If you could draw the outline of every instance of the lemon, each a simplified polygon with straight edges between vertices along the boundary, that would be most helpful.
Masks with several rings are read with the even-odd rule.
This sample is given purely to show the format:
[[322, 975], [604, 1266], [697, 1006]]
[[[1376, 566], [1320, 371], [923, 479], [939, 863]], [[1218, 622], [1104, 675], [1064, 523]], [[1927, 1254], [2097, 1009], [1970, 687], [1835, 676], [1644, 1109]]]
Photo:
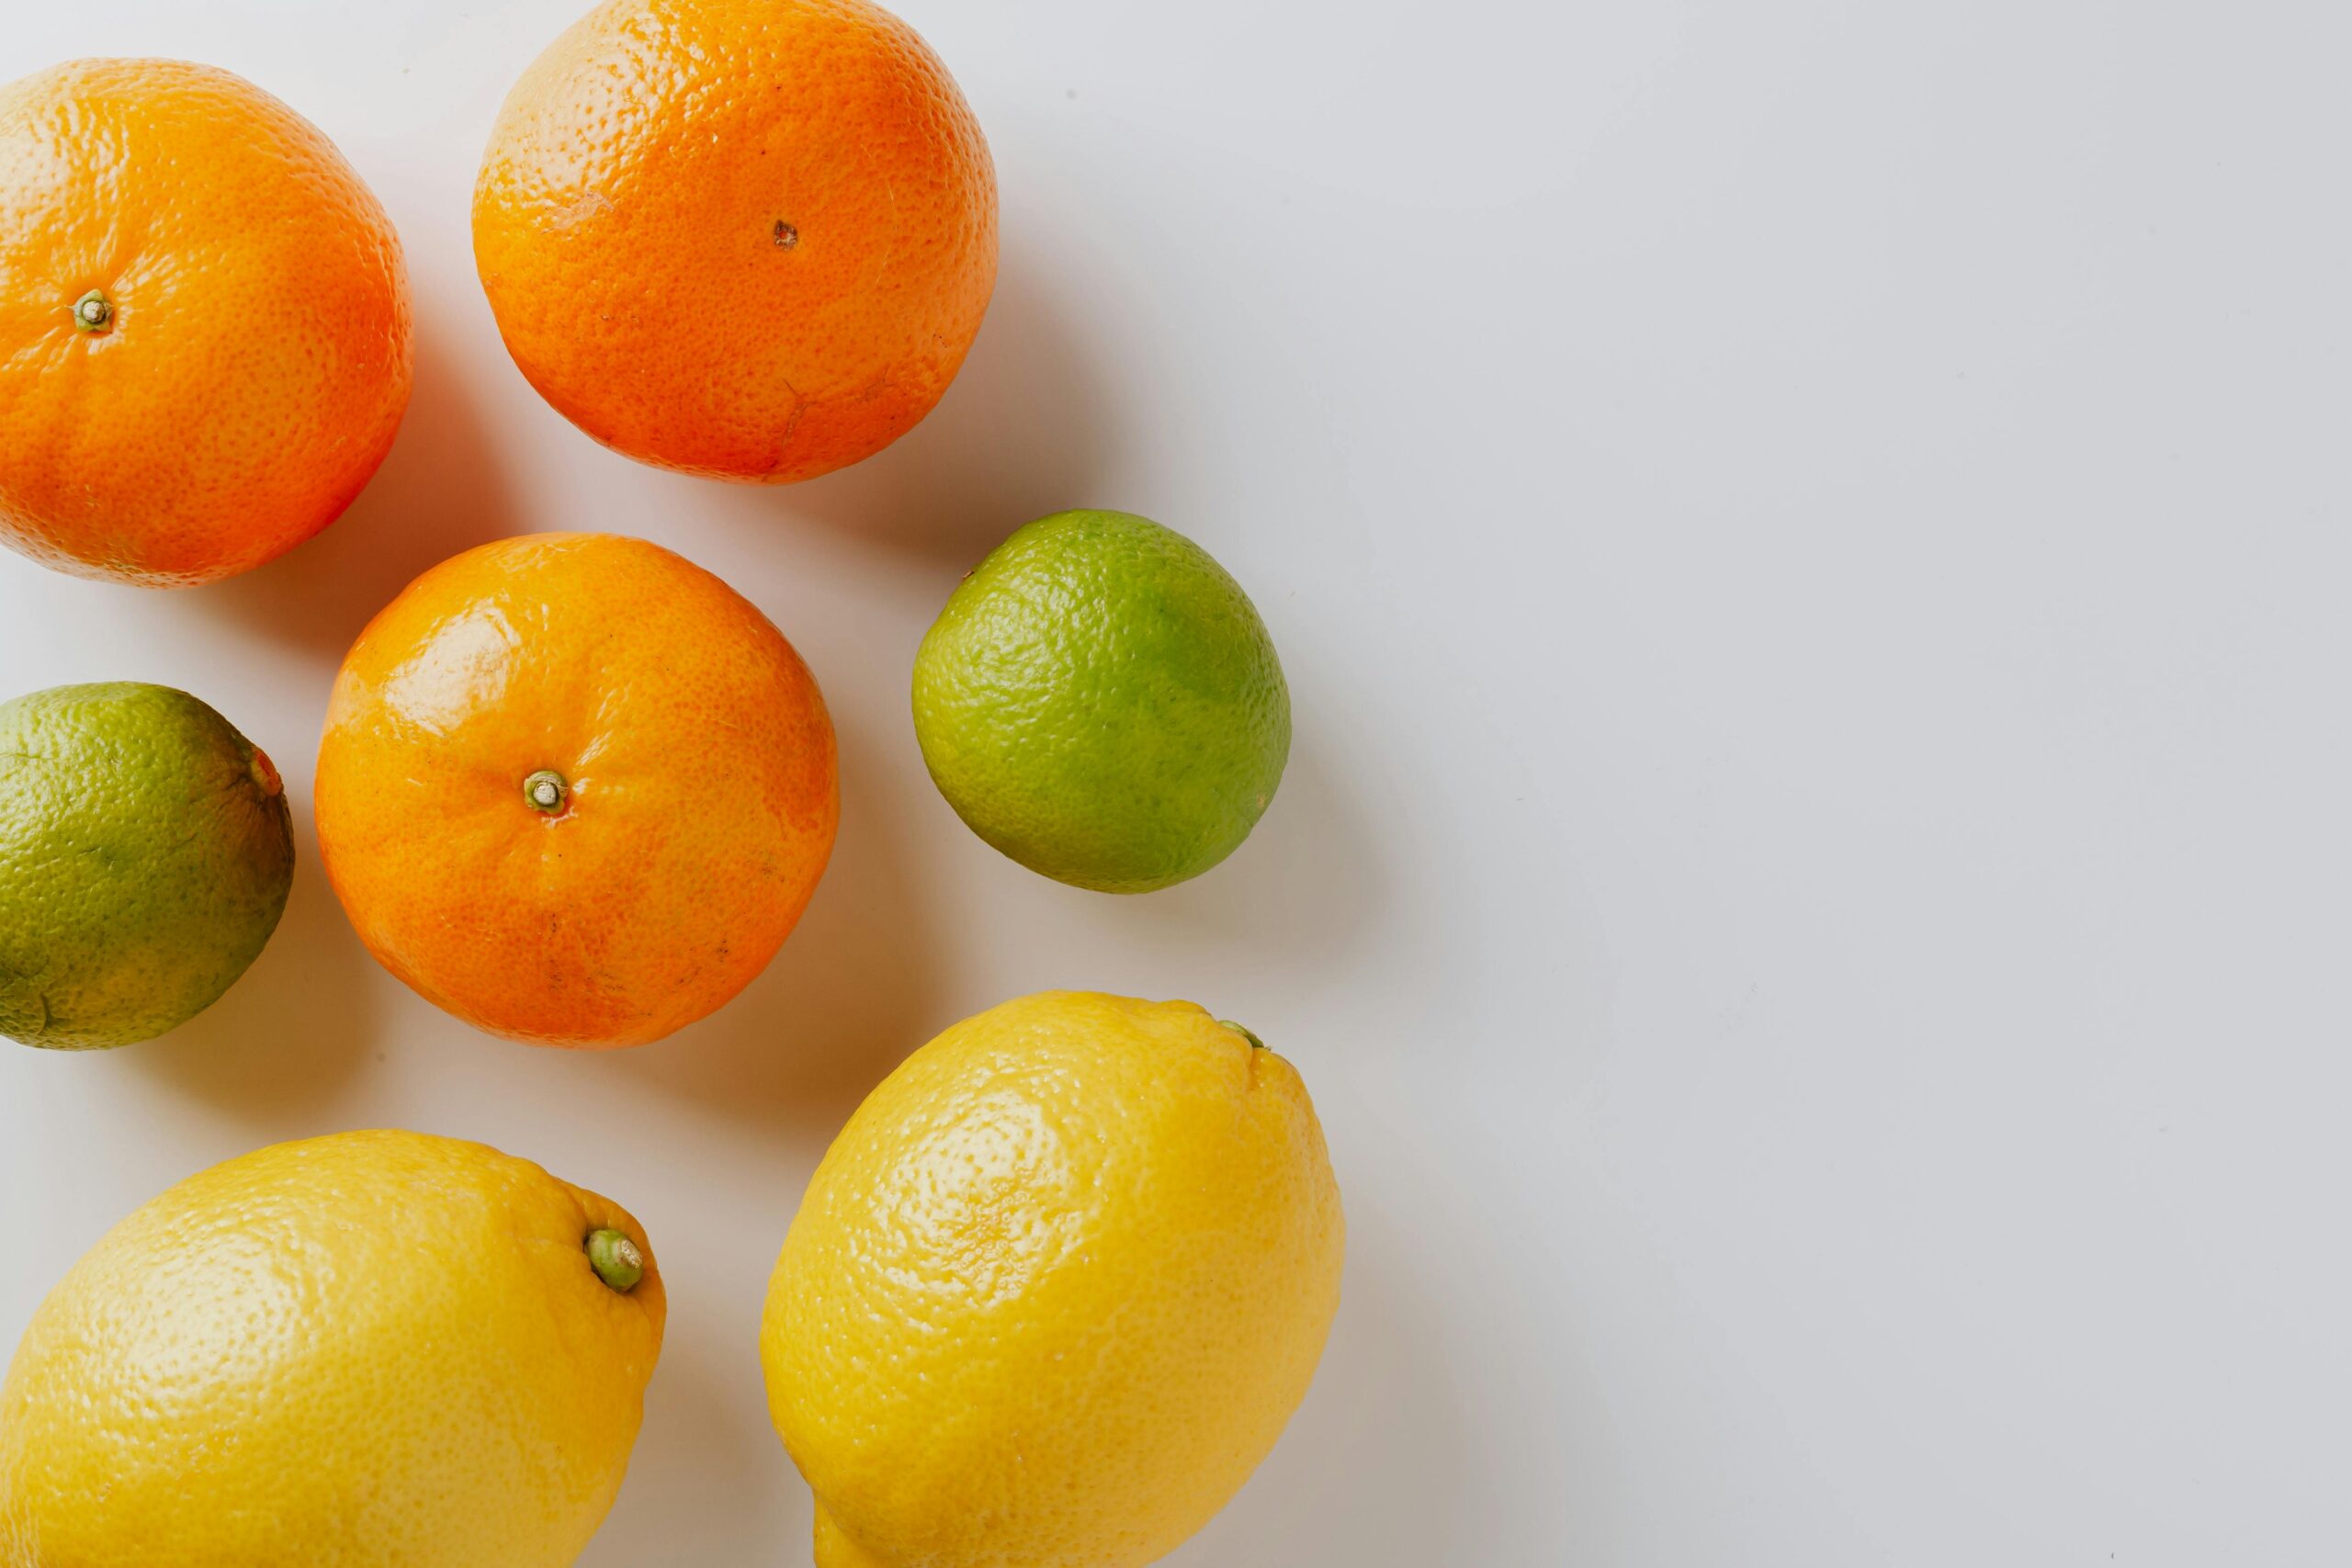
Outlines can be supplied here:
[[1344, 1228], [1340, 1197], [1312, 1103], [1292, 1065], [1193, 1004], [1056, 991], [1009, 1002], [955, 1026], [912, 1055], [868, 1098], [825, 1156], [791, 1227], [771, 1284], [761, 1339], [772, 1412], [788, 1451], [815, 1493], [818, 1568], [1120, 1568], [1154, 1562], [1196, 1531], [1226, 1504], [1270, 1450], [1307, 1388], [1339, 1301]]
[[1198, 545], [1149, 519], [1116, 511], [1073, 511], [1037, 520], [1012, 533], [955, 592], [920, 648], [912, 682], [913, 716], [923, 759], [944, 798], [982, 840], [1028, 868], [1074, 886], [1119, 894], [1155, 890], [1197, 876], [1220, 863], [1246, 839], [1272, 800], [1284, 770], [1292, 734], [1289, 692], [1268, 630], [1242, 588]]
[[612, 1503], [623, 1476], [661, 1341], [665, 1298], [640, 1229], [617, 1207], [485, 1145], [384, 1130], [274, 1145], [185, 1180], [125, 1220], [73, 1269], [37, 1312], [0, 1389], [0, 1568], [556, 1568], [574, 1562]]
[[139, 682], [59, 687], [0, 704], [0, 1033], [33, 1045], [66, 1049], [118, 1046], [159, 1036], [203, 1010], [245, 971], [270, 938], [288, 897], [294, 855], [288, 809], [272, 763], [211, 707], [184, 692]]

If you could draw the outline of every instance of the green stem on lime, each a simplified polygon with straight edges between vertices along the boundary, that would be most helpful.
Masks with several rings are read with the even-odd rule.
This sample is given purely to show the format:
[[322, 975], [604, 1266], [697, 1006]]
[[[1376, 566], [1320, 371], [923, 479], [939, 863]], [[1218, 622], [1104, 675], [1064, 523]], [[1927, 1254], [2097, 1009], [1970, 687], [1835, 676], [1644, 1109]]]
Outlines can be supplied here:
[[1263, 1050], [1267, 1048], [1263, 1041], [1251, 1031], [1244, 1026], [1230, 1021], [1218, 1021], [1221, 1027], [1236, 1032], [1247, 1039], [1253, 1049]]
[[583, 1243], [591, 1265], [603, 1282], [616, 1292], [627, 1294], [644, 1279], [644, 1258], [639, 1249], [624, 1232], [605, 1227], [590, 1233]]
[[523, 790], [527, 804], [533, 808], [543, 813], [552, 814], [562, 809], [568, 798], [569, 782], [560, 773], [552, 770], [541, 770], [527, 776], [523, 783]]
[[109, 331], [114, 313], [113, 303], [102, 290], [93, 288], [81, 297], [72, 308], [73, 318], [77, 328], [86, 333], [102, 333]]

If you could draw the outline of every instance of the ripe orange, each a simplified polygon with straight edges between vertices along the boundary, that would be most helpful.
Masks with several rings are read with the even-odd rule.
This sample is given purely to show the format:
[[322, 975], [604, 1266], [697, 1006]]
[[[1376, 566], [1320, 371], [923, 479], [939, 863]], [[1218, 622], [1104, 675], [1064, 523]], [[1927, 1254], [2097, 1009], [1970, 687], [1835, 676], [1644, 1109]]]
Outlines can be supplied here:
[[318, 533], [350, 503], [386, 456], [407, 403], [412, 376], [411, 310], [400, 245], [385, 212], [331, 142], [285, 105], [237, 76], [206, 66], [158, 60], [92, 60], [60, 65], [0, 88], [0, 540], [64, 571], [161, 587], [209, 581], [252, 569]]
[[839, 816], [834, 735], [819, 687], [788, 642], [757, 609], [713, 575], [654, 544], [607, 535], [549, 534], [482, 545], [426, 571], [368, 626], [334, 684], [315, 782], [316, 819], [325, 870], [364, 942], [388, 968], [435, 1004], [486, 1031], [539, 1043], [601, 1048], [652, 1042], [724, 1005], [765, 966], [797, 922], [827, 862]]
[[865, 0], [607, 0], [556, 40], [514, 85], [497, 119], [477, 185], [472, 225], [478, 268], [507, 346], [523, 373], [551, 404], [598, 441], [645, 462], [723, 479], [778, 482], [807, 479], [865, 458], [912, 428], [940, 399], [978, 330], [997, 270], [997, 203], [992, 164], [979, 128], [943, 63], [908, 26]]

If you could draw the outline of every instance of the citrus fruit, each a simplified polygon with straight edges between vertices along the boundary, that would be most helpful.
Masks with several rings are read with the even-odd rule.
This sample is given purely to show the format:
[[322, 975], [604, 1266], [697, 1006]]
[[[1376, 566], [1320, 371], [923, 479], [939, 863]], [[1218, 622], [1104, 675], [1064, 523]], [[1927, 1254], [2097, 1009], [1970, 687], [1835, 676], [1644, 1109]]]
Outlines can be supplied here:
[[60, 65], [0, 88], [0, 539], [61, 570], [155, 586], [203, 583], [249, 570], [311, 536], [345, 510], [387, 455], [408, 400], [412, 371], [411, 310], [400, 245], [383, 209], [328, 139], [277, 99], [223, 70], [166, 60], [91, 60]]
[[807, 905], [829, 856], [839, 814], [834, 736], [818, 685], [789, 643], [756, 608], [710, 573], [649, 542], [606, 535], [548, 534], [482, 545], [425, 572], [368, 626], [347, 656], [332, 690], [314, 794], [323, 865], [361, 937], [382, 964], [432, 1002], [484, 1030], [522, 1040], [569, 1046], [623, 1046], [655, 1040], [723, 1005], [767, 964]]
[[991, 161], [980, 130], [946, 68], [910, 27], [865, 0], [606, 0], [559, 38], [514, 85], [497, 118], [477, 183], [472, 228], [478, 269], [508, 349], [526, 378], [557, 409], [599, 442], [647, 463], [736, 480], [797, 481], [860, 460], [911, 429], [941, 398], [973, 341], [994, 286], [998, 208]]
[[1118, 894], [1158, 890], [1217, 865], [1248, 836], [1277, 790], [1292, 736], [1288, 690], [1268, 631], [1245, 592], [1219, 565], [1189, 539], [1143, 517], [1114, 511], [1071, 511], [1019, 528], [959, 585], [922, 641], [913, 673], [913, 714], [919, 742], [933, 778], [956, 812], [986, 841], [1028, 868], [1075, 886]]
[[1206, 1523], [1269, 1451], [1307, 1388], [1338, 1303], [1344, 1243], [1341, 1202], [1308, 1093], [1290, 1063], [1192, 1004], [1053, 991], [1015, 1000], [957, 1024], [911, 1055], [866, 1100], [824, 1156], [794, 1220], [771, 1283], [761, 1341], [772, 1412], [789, 1453], [815, 1493], [817, 1568], [1126, 1568], [1156, 1561]]
[[59, 687], [0, 703], [0, 1034], [37, 1046], [71, 1049], [121, 1046], [164, 1033], [209, 1007], [248, 968], [273, 933], [288, 897], [294, 856], [288, 810], [276, 767], [214, 709], [183, 691], [128, 682]]
[[561, 1568], [573, 1562], [605, 1515], [622, 1482], [661, 1344], [666, 1303], [642, 1230], [619, 1207], [484, 1145], [405, 1132], [375, 1130], [277, 1145], [227, 1162], [183, 1181], [128, 1217], [83, 1258], [38, 1309], [0, 1388], [0, 1568], [241, 1568], [299, 1563], [307, 1568]]

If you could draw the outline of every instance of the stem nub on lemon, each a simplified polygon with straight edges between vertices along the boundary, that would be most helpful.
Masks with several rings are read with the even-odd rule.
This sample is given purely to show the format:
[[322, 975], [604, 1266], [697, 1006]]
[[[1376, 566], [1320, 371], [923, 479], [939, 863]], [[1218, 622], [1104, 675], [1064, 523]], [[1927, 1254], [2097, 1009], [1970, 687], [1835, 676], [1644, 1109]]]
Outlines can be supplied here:
[[1244, 591], [1204, 549], [1143, 516], [1113, 511], [1071, 511], [1035, 521], [1014, 532], [957, 588], [921, 646], [911, 692], [918, 740], [933, 780], [956, 813], [987, 842], [1034, 871], [1075, 886], [1118, 894], [1155, 890], [1197, 876], [1220, 863], [1246, 839], [1272, 798], [1285, 767], [1292, 731], [1289, 693], [1270, 635]]
[[288, 811], [278, 775], [266, 757], [203, 701], [168, 687], [127, 682], [60, 687], [0, 703], [0, 1033], [32, 1045], [68, 1049], [119, 1046], [162, 1035], [209, 1007], [245, 971], [271, 937], [288, 897], [294, 855]]
[[569, 1568], [595, 1532], [622, 1483], [662, 1340], [666, 1300], [642, 1232], [618, 1206], [482, 1145], [381, 1130], [267, 1147], [190, 1178], [127, 1218], [74, 1269], [36, 1313], [0, 1388], [0, 1562], [14, 1568], [74, 1564], [302, 1564], [309, 1568]]
[[772, 1412], [788, 1450], [815, 1494], [817, 1568], [1131, 1568], [1158, 1560], [1209, 1521], [1269, 1451], [1308, 1386], [1338, 1303], [1345, 1236], [1340, 1196], [1308, 1093], [1288, 1061], [1195, 1006], [1062, 991], [1013, 1000], [955, 1026], [913, 1055], [866, 1100], [823, 1158], [793, 1223], [772, 1281], [761, 1338]]

